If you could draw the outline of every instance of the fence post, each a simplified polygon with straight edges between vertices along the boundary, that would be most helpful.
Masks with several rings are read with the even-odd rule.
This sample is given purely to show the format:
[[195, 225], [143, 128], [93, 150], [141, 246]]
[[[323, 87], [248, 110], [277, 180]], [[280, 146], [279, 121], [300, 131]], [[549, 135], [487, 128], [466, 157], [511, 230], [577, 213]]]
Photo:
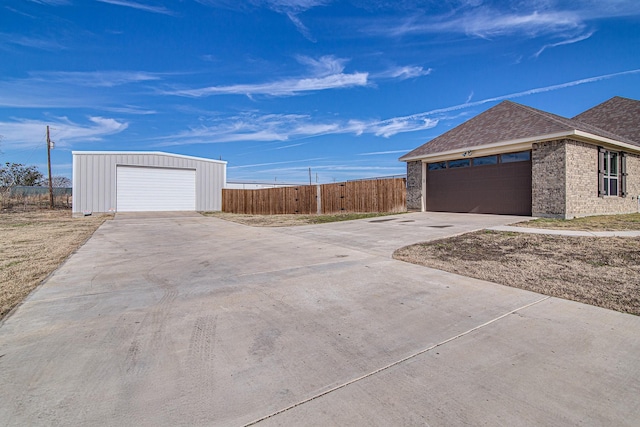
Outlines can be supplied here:
[[317, 201], [317, 213], [318, 215], [322, 214], [322, 198], [321, 193], [322, 195], [321, 187], [322, 186], [318, 184], [316, 185], [317, 193], [317, 197], [316, 195]]

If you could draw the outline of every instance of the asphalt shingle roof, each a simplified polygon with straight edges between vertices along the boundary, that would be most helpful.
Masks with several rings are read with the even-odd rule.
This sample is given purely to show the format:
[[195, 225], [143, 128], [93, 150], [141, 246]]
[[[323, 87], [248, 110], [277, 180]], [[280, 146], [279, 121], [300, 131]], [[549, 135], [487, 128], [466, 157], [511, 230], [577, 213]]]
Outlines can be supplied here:
[[510, 101], [504, 101], [430, 141], [401, 157], [400, 160], [440, 153], [458, 149], [466, 149], [493, 143], [532, 138], [557, 133], [577, 130], [631, 144], [640, 146], [640, 101], [616, 97], [577, 116], [573, 120]]
[[573, 120], [590, 124], [604, 130], [623, 137], [631, 141], [636, 145], [640, 145], [640, 101], [616, 96], [574, 117]]

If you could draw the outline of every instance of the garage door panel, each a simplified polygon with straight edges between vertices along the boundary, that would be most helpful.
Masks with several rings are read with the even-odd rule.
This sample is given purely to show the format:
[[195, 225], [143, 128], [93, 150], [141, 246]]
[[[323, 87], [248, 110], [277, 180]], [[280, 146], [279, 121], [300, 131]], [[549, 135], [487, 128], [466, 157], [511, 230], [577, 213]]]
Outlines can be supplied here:
[[426, 210], [431, 211], [531, 215], [531, 161], [512, 163], [427, 171], [427, 191]]
[[146, 167], [117, 166], [117, 211], [122, 212], [147, 211], [195, 211], [195, 179], [195, 169], [181, 169]]

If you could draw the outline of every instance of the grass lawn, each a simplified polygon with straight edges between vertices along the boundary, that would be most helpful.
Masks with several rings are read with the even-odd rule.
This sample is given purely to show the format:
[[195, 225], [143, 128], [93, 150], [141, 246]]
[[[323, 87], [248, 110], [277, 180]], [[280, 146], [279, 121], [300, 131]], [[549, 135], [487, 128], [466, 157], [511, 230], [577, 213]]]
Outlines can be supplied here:
[[582, 230], [589, 231], [615, 231], [640, 230], [640, 213], [634, 213], [623, 215], [605, 215], [577, 218], [569, 220], [541, 218], [525, 222], [514, 224], [521, 227], [528, 227], [550, 229]]
[[[484, 230], [441, 240], [413, 245], [397, 250], [394, 254], [395, 259], [540, 293], [633, 314], [640, 315], [640, 238], [618, 237], [575, 237], [542, 235]], [[531, 227], [597, 231], [612, 230], [640, 230], [640, 214], [582, 218], [571, 220], [537, 220], [517, 225]]]
[[94, 216], [72, 219], [70, 210], [39, 210], [23, 212], [0, 212], [0, 318], [7, 314], [12, 308], [18, 304], [74, 251], [88, 239], [93, 233], [108, 217], [104, 216]]

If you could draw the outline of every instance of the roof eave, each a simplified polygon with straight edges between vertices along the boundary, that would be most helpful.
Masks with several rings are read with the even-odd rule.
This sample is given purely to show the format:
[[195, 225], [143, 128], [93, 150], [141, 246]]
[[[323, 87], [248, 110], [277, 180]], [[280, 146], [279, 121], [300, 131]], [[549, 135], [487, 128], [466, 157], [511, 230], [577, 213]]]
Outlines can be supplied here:
[[171, 153], [156, 151], [76, 151], [72, 151], [72, 155], [159, 155], [175, 157], [193, 160], [203, 161], [222, 164], [227, 164], [227, 161], [205, 158]]
[[572, 135], [574, 131], [565, 131], [561, 132], [533, 137], [529, 137], [475, 146], [470, 146], [434, 153], [409, 157], [402, 157], [398, 160], [405, 162], [428, 159], [459, 154], [470, 151], [489, 151], [495, 149], [509, 149], [513, 150], [530, 148], [533, 143], [542, 141], [556, 139]]
[[457, 155], [462, 156], [462, 153], [470, 152], [482, 152], [483, 155], [488, 155], [496, 151], [504, 150], [515, 151], [519, 150], [530, 149], [533, 143], [560, 139], [569, 137], [573, 137], [578, 139], [626, 149], [627, 150], [640, 153], [640, 146], [638, 146], [574, 129], [572, 130], [537, 136], [505, 141], [477, 146], [469, 146], [446, 151], [422, 155], [407, 157], [404, 156], [398, 159], [404, 162], [423, 160], [421, 161], [433, 160]]
[[640, 153], [640, 146], [623, 142], [609, 138], [596, 135], [586, 132], [577, 130], [573, 133], [577, 137], [606, 145], [611, 146], [618, 148], [622, 148], [636, 153]]

